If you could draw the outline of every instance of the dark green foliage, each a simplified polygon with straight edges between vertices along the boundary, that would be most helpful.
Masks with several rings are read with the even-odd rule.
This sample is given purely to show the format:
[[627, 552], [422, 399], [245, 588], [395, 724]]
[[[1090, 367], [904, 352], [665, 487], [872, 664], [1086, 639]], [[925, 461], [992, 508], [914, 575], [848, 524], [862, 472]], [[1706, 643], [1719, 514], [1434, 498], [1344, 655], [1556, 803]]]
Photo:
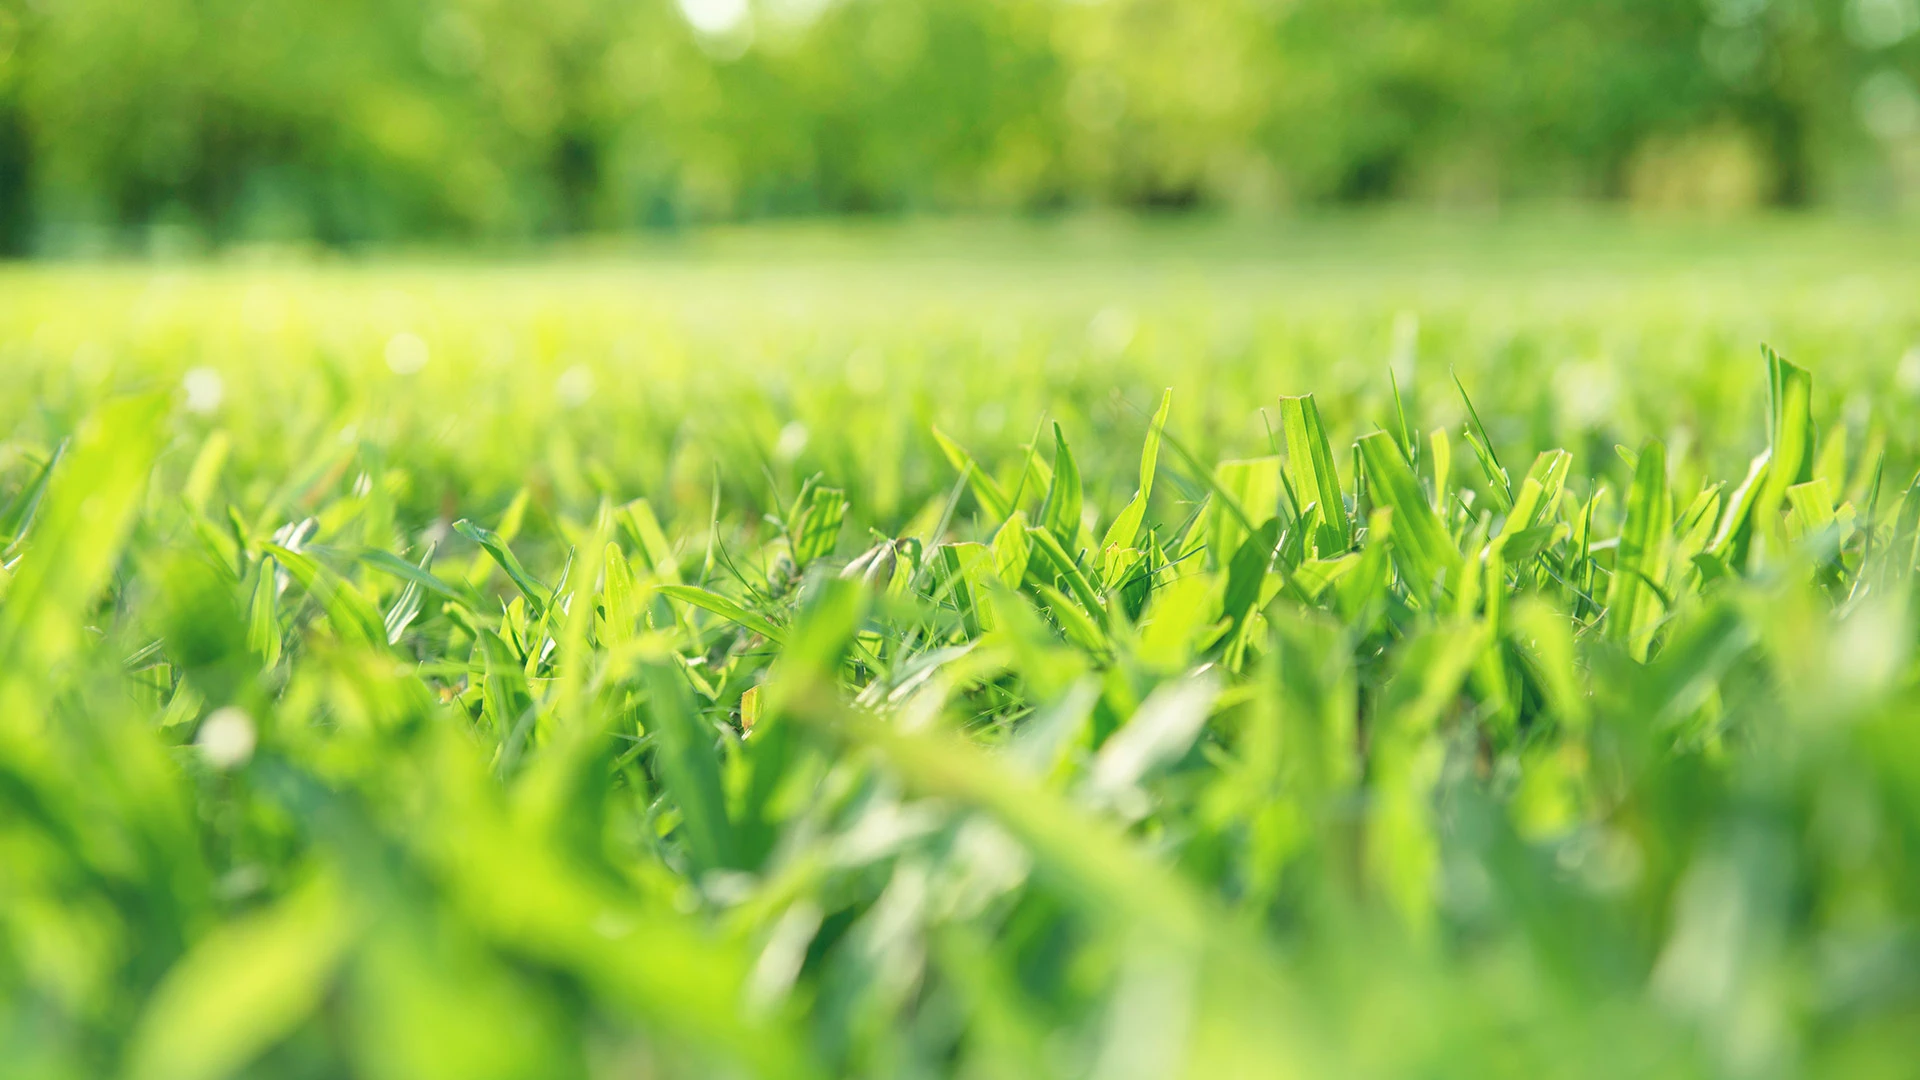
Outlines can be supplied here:
[[1916, 74], [1913, 26], [1904, 1], [1428, 0], [1123, 0], [1101, 4], [950, 0], [772, 2], [572, 0], [560, 3], [171, 0], [0, 2], [0, 254], [265, 241], [335, 245], [473, 236], [504, 242], [587, 232], [666, 230], [705, 220], [829, 213], [1028, 212], [1106, 205], [1138, 209], [1253, 208], [1401, 198], [1488, 206], [1530, 196], [1612, 198], [1708, 210], [1827, 201], [1891, 203], [1913, 190], [1903, 157]]

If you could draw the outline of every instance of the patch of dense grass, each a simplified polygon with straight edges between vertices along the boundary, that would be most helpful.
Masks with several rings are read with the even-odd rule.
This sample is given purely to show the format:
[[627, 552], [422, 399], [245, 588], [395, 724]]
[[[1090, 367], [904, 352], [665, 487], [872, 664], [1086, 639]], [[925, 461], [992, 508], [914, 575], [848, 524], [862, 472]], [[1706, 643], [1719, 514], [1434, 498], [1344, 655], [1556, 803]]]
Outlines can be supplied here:
[[[862, 270], [826, 282], [700, 266], [588, 273], [15, 274], [0, 308], [8, 440], [0, 481], [0, 1035], [7, 1075], [479, 1077], [686, 1075], [1894, 1076], [1905, 1072], [1920, 1012], [1920, 760], [1911, 604], [1920, 520], [1903, 280], [1451, 279], [1163, 268], [1128, 275], [949, 269], [914, 285]], [[1762, 335], [1820, 373], [1759, 352]]]

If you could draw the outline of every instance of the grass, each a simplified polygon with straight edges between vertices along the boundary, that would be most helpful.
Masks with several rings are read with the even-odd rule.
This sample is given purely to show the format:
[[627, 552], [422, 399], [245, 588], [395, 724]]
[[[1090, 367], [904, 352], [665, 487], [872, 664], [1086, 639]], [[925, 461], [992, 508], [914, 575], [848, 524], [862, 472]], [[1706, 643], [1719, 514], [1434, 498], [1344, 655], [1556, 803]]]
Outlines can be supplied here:
[[882, 237], [823, 264], [792, 238], [730, 238], [653, 260], [493, 266], [16, 267], [0, 292], [6, 443], [0, 457], [0, 1041], [9, 1076], [259, 1076], [1903, 1076], [1920, 1014], [1920, 756], [1911, 605], [1919, 530], [1915, 274], [1875, 241], [1787, 232], [1702, 238], [1696, 258], [1632, 237], [1591, 261], [1555, 255], [1543, 232], [1457, 264], [1429, 247], [1357, 257], [1334, 240], [1125, 239], [935, 256]]

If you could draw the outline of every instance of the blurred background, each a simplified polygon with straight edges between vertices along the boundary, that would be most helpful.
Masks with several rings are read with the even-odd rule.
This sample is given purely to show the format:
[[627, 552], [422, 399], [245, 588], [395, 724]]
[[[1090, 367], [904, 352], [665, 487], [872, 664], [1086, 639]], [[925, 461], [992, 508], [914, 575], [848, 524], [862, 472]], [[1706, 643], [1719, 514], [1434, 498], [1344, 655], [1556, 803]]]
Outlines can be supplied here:
[[316, 246], [513, 244], [798, 215], [1055, 214], [1100, 210], [1275, 215], [1384, 200], [1479, 212], [1520, 203], [1577, 201], [1725, 216], [1774, 207], [1821, 207], [1875, 215], [1911, 215], [1920, 203], [1920, 0], [831, 0], [0, 0], [0, 251], [10, 255], [191, 252], [248, 242]]

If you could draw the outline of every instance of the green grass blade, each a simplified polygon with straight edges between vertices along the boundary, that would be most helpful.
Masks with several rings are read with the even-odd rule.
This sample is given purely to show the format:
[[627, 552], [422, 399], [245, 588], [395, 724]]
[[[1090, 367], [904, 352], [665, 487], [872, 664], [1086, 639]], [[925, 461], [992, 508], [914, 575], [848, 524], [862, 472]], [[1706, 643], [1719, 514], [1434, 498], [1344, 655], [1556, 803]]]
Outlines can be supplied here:
[[1387, 432], [1376, 432], [1359, 439], [1373, 500], [1393, 513], [1392, 550], [1395, 562], [1415, 597], [1425, 598], [1438, 583], [1450, 590], [1458, 587], [1463, 558], [1428, 502], [1404, 456]]
[[1293, 489], [1300, 498], [1311, 499], [1318, 503], [1320, 525], [1315, 538], [1315, 548], [1321, 558], [1331, 558], [1347, 551], [1352, 545], [1352, 526], [1347, 514], [1330, 444], [1313, 395], [1280, 398], [1280, 412], [1287, 450], [1287, 465]]
[[657, 590], [662, 594], [703, 609], [729, 620], [777, 644], [784, 643], [785, 633], [762, 616], [748, 610], [729, 598], [696, 586], [682, 585], [662, 585]]

